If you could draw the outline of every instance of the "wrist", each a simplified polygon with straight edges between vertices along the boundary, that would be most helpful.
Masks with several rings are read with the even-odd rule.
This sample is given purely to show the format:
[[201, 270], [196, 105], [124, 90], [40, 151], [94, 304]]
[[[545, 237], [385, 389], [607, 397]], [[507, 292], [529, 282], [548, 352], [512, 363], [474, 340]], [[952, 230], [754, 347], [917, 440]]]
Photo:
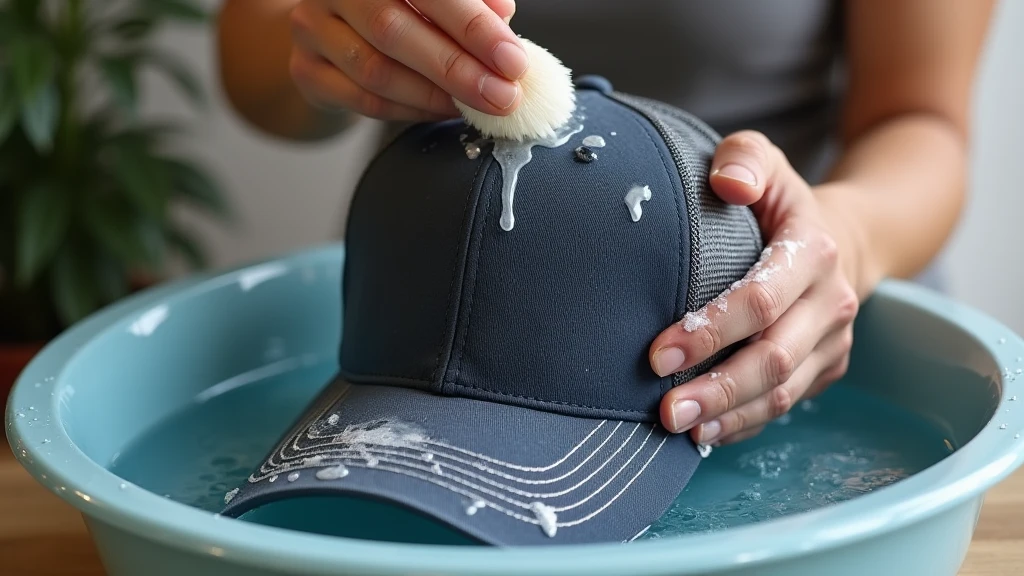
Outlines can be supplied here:
[[880, 281], [887, 275], [885, 262], [872, 243], [864, 222], [864, 212], [858, 204], [863, 196], [849, 183], [828, 183], [813, 188], [825, 223], [837, 244], [839, 255], [839, 264], [850, 285], [856, 292], [859, 299], [863, 300], [872, 293]]

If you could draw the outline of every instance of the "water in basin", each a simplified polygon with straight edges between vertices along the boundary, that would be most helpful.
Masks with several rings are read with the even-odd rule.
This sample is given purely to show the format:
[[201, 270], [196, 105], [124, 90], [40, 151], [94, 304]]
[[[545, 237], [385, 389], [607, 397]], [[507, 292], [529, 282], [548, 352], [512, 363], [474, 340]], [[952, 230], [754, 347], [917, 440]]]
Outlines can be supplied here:
[[[761, 435], [740, 444], [716, 448], [672, 507], [640, 539], [719, 530], [799, 513], [852, 499], [917, 473], [947, 456], [954, 447], [939, 429], [921, 417], [880, 400], [848, 383], [839, 383], [819, 398], [797, 406], [789, 415], [769, 425]], [[186, 407], [140, 436], [112, 459], [109, 468], [127, 481], [152, 492], [213, 513], [222, 507], [226, 492], [241, 484], [331, 375], [332, 366], [320, 365], [296, 370], [242, 386]], [[414, 514], [376, 502], [326, 498], [305, 498], [290, 502], [272, 504], [245, 516], [246, 520], [282, 527], [350, 537], [452, 544], [472, 544], [467, 539]], [[346, 523], [343, 518], [360, 518], [360, 524]]]

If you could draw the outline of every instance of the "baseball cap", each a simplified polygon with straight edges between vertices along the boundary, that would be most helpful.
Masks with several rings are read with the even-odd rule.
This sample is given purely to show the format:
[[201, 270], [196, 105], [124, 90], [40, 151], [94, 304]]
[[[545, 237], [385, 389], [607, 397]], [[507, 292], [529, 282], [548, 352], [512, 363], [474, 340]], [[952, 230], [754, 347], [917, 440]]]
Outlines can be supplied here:
[[701, 308], [743, 276], [757, 260], [764, 244], [750, 209], [723, 203], [708, 188], [709, 167], [719, 136], [701, 120], [665, 103], [614, 91], [605, 78], [588, 76], [575, 79], [577, 106], [573, 120], [546, 142], [485, 141], [461, 119], [408, 127], [373, 158], [358, 183], [348, 214], [342, 287], [343, 327], [336, 375], [242, 486], [227, 495], [224, 516], [237, 517], [268, 503], [313, 496], [357, 497], [391, 504], [438, 522], [483, 544], [513, 546], [630, 541], [656, 521], [682, 492], [702, 458], [689, 434], [669, 434], [659, 424], [659, 401], [671, 387], [688, 381], [733, 351], [732, 346], [685, 372], [661, 378], [650, 368], [648, 352], [653, 339], [672, 323]]

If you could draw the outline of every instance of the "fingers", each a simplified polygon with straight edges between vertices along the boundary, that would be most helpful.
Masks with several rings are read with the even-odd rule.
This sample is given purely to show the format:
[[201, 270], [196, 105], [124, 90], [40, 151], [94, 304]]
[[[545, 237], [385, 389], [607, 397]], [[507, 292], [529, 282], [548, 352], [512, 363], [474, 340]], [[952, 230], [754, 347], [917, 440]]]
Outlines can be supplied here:
[[[509, 80], [518, 80], [525, 72], [529, 63], [527, 55], [518, 38], [495, 10], [480, 0], [449, 0], [442, 2], [435, 0], [410, 0], [416, 9], [475, 57]], [[509, 12], [506, 2], [494, 2], [502, 12], [514, 13], [514, 2]]]
[[325, 13], [318, 17], [293, 19], [293, 35], [295, 43], [310, 51], [320, 54], [333, 64], [346, 76], [364, 90], [396, 103], [444, 116], [451, 117], [460, 115], [448, 94], [421, 75], [380, 52], [358, 34], [344, 21], [330, 13]]
[[484, 3], [507, 24], [508, 24], [514, 15], [516, 10], [516, 5], [514, 0], [483, 0]]
[[[802, 397], [823, 368], [810, 361], [810, 356], [824, 346], [827, 354], [839, 353], [828, 347], [830, 335], [850, 325], [857, 310], [857, 296], [842, 282], [827, 282], [815, 286], [793, 304], [779, 320], [763, 331], [760, 337], [746, 345], [724, 361], [712, 371], [674, 388], [665, 394], [662, 405], [662, 418], [666, 428], [674, 432], [683, 432], [699, 424], [710, 422], [740, 407], [756, 401], [763, 402], [762, 408], [784, 413], [795, 399]], [[797, 374], [805, 374], [809, 369], [810, 373], [798, 379]]]
[[746, 130], [731, 134], [718, 143], [711, 167], [709, 182], [714, 192], [727, 203], [739, 205], [750, 205], [762, 225], [773, 220], [773, 215], [792, 214], [793, 208], [798, 207], [811, 193], [806, 181], [793, 169], [784, 153], [761, 132]]
[[735, 283], [729, 291], [695, 313], [688, 314], [679, 322], [673, 324], [655, 338], [651, 346], [651, 363], [653, 371], [662, 376], [682, 371], [700, 363], [725, 348], [771, 326], [819, 277], [834, 268], [837, 258], [835, 243], [822, 233], [808, 233], [801, 235], [798, 229], [791, 234], [783, 237], [766, 248], [761, 259], [740, 282]]
[[297, 85], [307, 100], [319, 107], [330, 110], [347, 109], [372, 118], [414, 122], [434, 120], [438, 120], [443, 117], [417, 108], [404, 105], [388, 100], [360, 87], [338, 70], [332, 63], [312, 52], [296, 47], [293, 51], [290, 62], [291, 73]]
[[750, 437], [763, 429], [764, 425], [788, 412], [798, 402], [811, 396], [811, 389], [815, 386], [827, 386], [844, 376], [849, 363], [849, 353], [852, 342], [852, 330], [850, 326], [845, 326], [830, 334], [808, 360], [794, 374], [789, 380], [765, 394], [692, 430], [694, 441], [705, 444], [719, 443], [724, 444], [737, 442]]
[[[511, 112], [520, 99], [519, 86], [494, 71], [434, 24], [426, 20], [403, 0], [364, 0], [359, 2], [336, 2], [332, 4], [338, 15], [379, 51], [419, 73], [457, 99], [485, 113], [503, 116]], [[489, 39], [495, 35], [495, 26], [488, 24], [487, 18], [474, 20], [470, 17], [461, 23], [467, 26], [460, 33], [463, 38], [482, 36]], [[494, 38], [488, 41], [475, 39], [472, 43], [478, 51], [489, 44], [493, 50], [501, 40]], [[498, 24], [507, 28], [494, 13], [477, 2]]]

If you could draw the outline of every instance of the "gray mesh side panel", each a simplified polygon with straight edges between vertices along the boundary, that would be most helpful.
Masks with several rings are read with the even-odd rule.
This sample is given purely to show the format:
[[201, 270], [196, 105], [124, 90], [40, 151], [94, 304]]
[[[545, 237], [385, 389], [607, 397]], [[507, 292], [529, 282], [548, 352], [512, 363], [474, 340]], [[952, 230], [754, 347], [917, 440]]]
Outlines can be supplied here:
[[[708, 181], [711, 160], [720, 137], [708, 126], [685, 112], [657, 101], [615, 92], [613, 97], [646, 116], [663, 136], [679, 170], [684, 189], [690, 236], [690, 246], [687, 297], [684, 310], [679, 313], [680, 319], [685, 313], [696, 311], [711, 301], [744, 275], [758, 259], [763, 248], [763, 243], [756, 219], [748, 208], [726, 204], [711, 190]], [[674, 385], [683, 383], [708, 370], [734, 351], [735, 345], [722, 351], [698, 365], [674, 376]]]

